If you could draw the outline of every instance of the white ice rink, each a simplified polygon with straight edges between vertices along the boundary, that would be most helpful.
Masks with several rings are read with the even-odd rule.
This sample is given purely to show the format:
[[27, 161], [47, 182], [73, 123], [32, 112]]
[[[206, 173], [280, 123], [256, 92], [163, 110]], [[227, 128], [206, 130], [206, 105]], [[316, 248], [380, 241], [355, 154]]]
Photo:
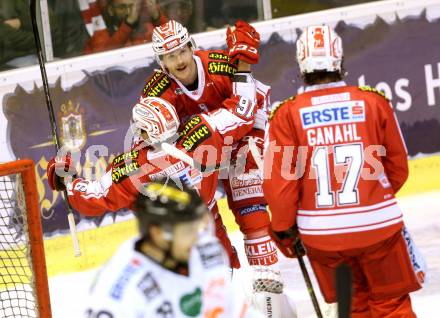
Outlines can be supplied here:
[[[414, 240], [427, 260], [429, 269], [428, 274], [428, 281], [422, 290], [412, 294], [413, 306], [418, 316], [424, 318], [436, 318], [440, 316], [438, 312], [440, 297], [440, 192], [401, 198], [399, 202], [404, 212], [406, 224], [410, 231]], [[65, 318], [82, 317], [82, 305], [87, 297], [87, 291], [96, 271], [96, 270], [54, 277], [49, 280], [52, 309], [54, 318]], [[299, 318], [314, 317], [314, 311], [296, 260], [288, 260], [282, 257], [281, 266], [284, 271], [284, 279], [289, 293], [296, 304]], [[246, 264], [242, 243], [241, 233], [236, 232], [231, 235], [233, 242], [242, 257], [242, 264]], [[234, 279], [244, 281], [243, 277], [249, 273], [247, 267], [234, 272]], [[315, 282], [316, 291], [319, 297], [319, 291]], [[310, 274], [314, 280], [313, 275], [309, 267]]]

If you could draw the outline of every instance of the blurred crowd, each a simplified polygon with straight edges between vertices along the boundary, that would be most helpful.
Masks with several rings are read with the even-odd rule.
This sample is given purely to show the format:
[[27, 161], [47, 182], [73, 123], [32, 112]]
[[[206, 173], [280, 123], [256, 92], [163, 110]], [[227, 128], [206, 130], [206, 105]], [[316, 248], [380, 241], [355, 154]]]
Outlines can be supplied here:
[[[61, 59], [135, 45], [150, 42], [153, 28], [171, 19], [175, 20], [186, 26], [191, 33], [207, 31], [231, 25], [239, 18], [251, 22], [264, 19], [261, 12], [262, 0], [218, 0], [214, 1], [204, 0], [65, 0], [61, 1], [47, 0], [50, 30], [50, 37], [52, 44], [54, 59]], [[34, 41], [30, 18], [28, 0], [1, 0], [0, 5], [0, 71], [37, 64]], [[276, 0], [272, 0], [272, 10], [274, 16], [280, 16], [281, 10], [286, 15], [299, 13], [302, 7], [306, 10], [312, 10], [334, 6], [345, 5], [344, 1], [338, 1], [318, 0], [312, 1], [316, 6], [309, 8], [311, 2], [306, 0], [307, 5], [302, 5], [295, 0], [295, 7]]]

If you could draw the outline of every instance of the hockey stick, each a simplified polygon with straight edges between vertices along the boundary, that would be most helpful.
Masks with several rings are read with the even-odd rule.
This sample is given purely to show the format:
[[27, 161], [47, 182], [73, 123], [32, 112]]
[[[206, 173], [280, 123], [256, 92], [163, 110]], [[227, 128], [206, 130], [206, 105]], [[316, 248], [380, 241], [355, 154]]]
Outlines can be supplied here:
[[297, 256], [298, 262], [309, 294], [311, 298], [314, 309], [317, 317], [319, 318], [323, 318], [323, 317], [314, 289], [307, 269], [302, 255], [304, 254], [304, 249], [301, 243], [302, 242], [298, 240], [294, 245], [295, 252]]
[[195, 167], [195, 163], [193, 159], [187, 154], [173, 145], [172, 145], [168, 143], [164, 142], [160, 144], [163, 151], [167, 153], [169, 155], [182, 161], [186, 163], [193, 168]]
[[[36, 9], [36, 0], [30, 0], [29, 8], [30, 12], [31, 20], [34, 36], [37, 56], [38, 58], [45, 96], [46, 101], [46, 105], [48, 110], [52, 133], [53, 142], [54, 142], [57, 153], [59, 148], [59, 142], [58, 131], [56, 122], [52, 103], [50, 95], [49, 87], [45, 65], [42, 50], [38, 28], [37, 24]], [[70, 232], [72, 238], [75, 256], [77, 257], [81, 255], [81, 253], [77, 236], [76, 227], [73, 213], [70, 205], [67, 199], [67, 192], [68, 191], [64, 190], [63, 195], [64, 200], [67, 206], [68, 214], [68, 220]]]
[[346, 264], [340, 264], [336, 269], [336, 290], [338, 309], [338, 318], [349, 318], [351, 311], [352, 286], [352, 275], [350, 267]]

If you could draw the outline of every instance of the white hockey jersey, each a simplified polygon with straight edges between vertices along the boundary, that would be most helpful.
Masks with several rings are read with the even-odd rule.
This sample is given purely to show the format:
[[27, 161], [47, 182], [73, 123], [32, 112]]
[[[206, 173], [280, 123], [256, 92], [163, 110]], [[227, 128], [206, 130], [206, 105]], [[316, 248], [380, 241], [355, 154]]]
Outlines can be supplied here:
[[203, 236], [192, 250], [189, 266], [189, 276], [181, 275], [166, 269], [151, 259], [135, 250], [136, 240], [131, 240], [123, 244], [117, 252], [105, 266], [98, 273], [91, 287], [85, 314], [86, 318], [166, 318], [195, 317], [214, 318], [254, 317], [254, 312], [248, 311], [248, 307], [241, 293], [234, 292], [232, 285], [228, 259], [218, 239], [211, 236]]

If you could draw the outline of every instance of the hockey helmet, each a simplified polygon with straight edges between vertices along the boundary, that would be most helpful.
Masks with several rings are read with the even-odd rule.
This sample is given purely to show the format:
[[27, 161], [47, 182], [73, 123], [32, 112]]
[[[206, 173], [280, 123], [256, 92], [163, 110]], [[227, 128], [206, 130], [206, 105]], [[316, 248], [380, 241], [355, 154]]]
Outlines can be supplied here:
[[171, 179], [167, 179], [149, 183], [145, 186], [144, 193], [140, 193], [134, 206], [138, 220], [141, 234], [148, 235], [148, 227], [153, 224], [161, 226], [165, 229], [168, 229], [168, 239], [172, 240], [171, 227], [179, 223], [195, 221], [201, 219], [207, 215], [208, 209], [200, 197], [196, 190], [190, 188], [184, 184], [177, 185], [175, 181]]
[[174, 106], [164, 99], [156, 97], [149, 97], [143, 98], [143, 96], [133, 108], [132, 113], [132, 127], [134, 135], [141, 137], [142, 130], [146, 132], [149, 138], [145, 142], [150, 145], [162, 142], [174, 136], [177, 132], [180, 122]]
[[318, 71], [337, 72], [341, 72], [343, 55], [342, 40], [333, 29], [326, 25], [322, 25], [318, 26], [310, 26], [305, 29], [297, 41], [296, 44], [297, 49], [296, 54], [297, 62], [298, 62], [301, 74], [312, 73]]
[[154, 28], [152, 36], [152, 43], [153, 49], [155, 53], [158, 64], [164, 69], [163, 63], [160, 58], [165, 54], [167, 54], [185, 46], [190, 43], [192, 49], [196, 49], [196, 45], [194, 41], [190, 35], [187, 29], [181, 23], [171, 20], [166, 23]]

